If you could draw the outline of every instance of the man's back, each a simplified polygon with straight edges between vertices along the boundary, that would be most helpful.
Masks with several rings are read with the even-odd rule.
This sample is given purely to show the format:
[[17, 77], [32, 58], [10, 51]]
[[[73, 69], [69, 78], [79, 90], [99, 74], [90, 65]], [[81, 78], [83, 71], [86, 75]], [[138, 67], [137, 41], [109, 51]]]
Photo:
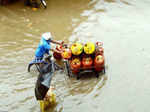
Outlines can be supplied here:
[[47, 55], [50, 49], [50, 45], [49, 42], [48, 42], [43, 38], [41, 38], [40, 42], [37, 49], [36, 49], [35, 53], [36, 57], [43, 57], [45, 53], [47, 53]]

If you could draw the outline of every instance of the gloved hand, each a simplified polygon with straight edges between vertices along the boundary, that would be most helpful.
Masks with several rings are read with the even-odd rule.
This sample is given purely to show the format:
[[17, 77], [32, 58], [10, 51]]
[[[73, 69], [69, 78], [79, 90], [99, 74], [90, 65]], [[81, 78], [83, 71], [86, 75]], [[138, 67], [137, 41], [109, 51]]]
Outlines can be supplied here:
[[61, 44], [62, 46], [64, 43], [64, 41], [62, 41]]
[[67, 44], [66, 43], [65, 45], [63, 40], [61, 43], [61, 46], [67, 48]]

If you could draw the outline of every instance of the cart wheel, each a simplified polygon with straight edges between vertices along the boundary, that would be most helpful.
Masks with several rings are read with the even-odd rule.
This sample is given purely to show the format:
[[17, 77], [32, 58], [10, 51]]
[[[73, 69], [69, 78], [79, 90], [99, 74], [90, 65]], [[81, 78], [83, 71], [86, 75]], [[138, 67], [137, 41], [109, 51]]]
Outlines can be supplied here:
[[79, 74], [76, 79], [79, 80], [80, 78]]
[[29, 64], [28, 67], [28, 72], [30, 72], [30, 69], [33, 64]]
[[99, 78], [99, 73], [96, 73], [96, 78]]
[[68, 60], [64, 62], [65, 66], [65, 70], [67, 75], [70, 77], [71, 75], [70, 66], [69, 65], [69, 61]]
[[105, 67], [104, 65], [103, 73], [105, 74]]

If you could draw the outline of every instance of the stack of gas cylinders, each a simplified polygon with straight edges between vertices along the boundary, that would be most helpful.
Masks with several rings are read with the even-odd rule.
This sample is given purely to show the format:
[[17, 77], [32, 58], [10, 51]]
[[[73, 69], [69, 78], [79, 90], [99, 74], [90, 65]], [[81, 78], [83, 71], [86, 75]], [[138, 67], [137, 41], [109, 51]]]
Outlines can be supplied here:
[[104, 68], [104, 53], [103, 44], [101, 42], [91, 43], [93, 42], [88, 42], [84, 44], [80, 43], [76, 43], [72, 44], [69, 48], [63, 49], [63, 52], [61, 54], [62, 58], [68, 60], [69, 62], [70, 67], [73, 73], [76, 74], [81, 71], [84, 70], [89, 70], [87, 69], [93, 70], [97, 72], [99, 72], [103, 70]]

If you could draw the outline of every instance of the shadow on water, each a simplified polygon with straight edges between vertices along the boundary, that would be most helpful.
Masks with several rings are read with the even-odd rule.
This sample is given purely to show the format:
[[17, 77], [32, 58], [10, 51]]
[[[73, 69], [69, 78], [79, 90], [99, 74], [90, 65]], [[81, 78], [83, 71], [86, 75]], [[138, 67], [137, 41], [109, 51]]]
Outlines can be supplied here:
[[68, 82], [68, 94], [75, 96], [76, 95], [81, 94], [85, 94], [85, 95], [89, 94], [94, 90], [97, 85], [99, 89], [103, 87], [105, 84], [107, 80], [107, 76], [105, 75], [100, 75], [99, 78], [97, 78], [93, 75], [95, 74], [84, 74], [84, 76], [83, 76], [78, 80], [75, 79], [77, 78], [72, 78], [68, 79], [67, 84]]

